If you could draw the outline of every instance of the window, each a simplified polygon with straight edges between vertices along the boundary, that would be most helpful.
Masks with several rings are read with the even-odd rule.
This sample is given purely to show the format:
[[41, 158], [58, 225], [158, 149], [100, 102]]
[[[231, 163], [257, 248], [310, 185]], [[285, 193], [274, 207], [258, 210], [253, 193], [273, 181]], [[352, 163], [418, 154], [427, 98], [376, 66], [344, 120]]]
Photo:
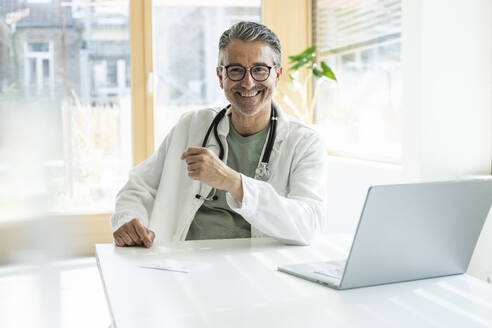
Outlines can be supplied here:
[[[82, 214], [112, 212], [115, 194], [127, 179], [132, 163], [137, 163], [151, 154], [149, 141], [155, 137], [157, 146], [182, 112], [191, 109], [226, 104], [215, 74], [218, 38], [225, 28], [242, 19], [261, 21], [261, 1], [238, 0], [231, 2], [216, 0], [197, 2], [162, 0], [152, 2], [114, 1], [37, 1], [33, 4], [26, 0], [0, 0], [0, 165], [0, 178], [4, 187], [0, 192], [0, 220], [9, 220], [47, 212], [57, 212]], [[140, 71], [130, 76], [131, 68], [144, 66], [130, 65], [129, 6], [144, 9], [145, 15], [130, 13], [137, 18], [131, 28], [143, 33], [146, 46], [151, 31], [154, 38], [154, 70], [157, 83], [153, 93], [155, 101], [155, 117], [142, 113], [150, 107], [142, 88]], [[133, 47], [136, 62], [152, 52]], [[154, 27], [147, 28], [147, 14], [154, 15]], [[138, 88], [131, 89], [133, 79], [138, 80]], [[149, 132], [153, 123], [157, 127], [155, 134]], [[132, 109], [138, 119], [132, 122]], [[175, 41], [179, 41], [180, 47], [174, 47]]]
[[339, 83], [320, 83], [319, 88], [314, 122], [319, 125], [331, 153], [392, 162], [399, 162], [401, 158], [401, 20], [401, 0], [340, 1], [334, 0], [314, 0], [313, 5], [313, 21], [314, 41], [318, 48], [318, 57], [328, 63], [334, 69]]
[[225, 1], [210, 0], [201, 2], [200, 6], [188, 5], [170, 1], [154, 1], [153, 8], [153, 20], [154, 74], [157, 80], [154, 111], [155, 148], [158, 148], [166, 134], [184, 112], [189, 110], [214, 106], [223, 106], [228, 103], [219, 87], [215, 69], [217, 65], [218, 51], [218, 40], [223, 31], [233, 24], [242, 20], [261, 21], [261, 2], [241, 0], [232, 2], [229, 6]]
[[[0, 132], [0, 176], [3, 188], [0, 192], [0, 219], [50, 212], [77, 213], [108, 213], [112, 211], [115, 194], [125, 181], [132, 164], [131, 117], [129, 18], [129, 1], [22, 1], [0, 0]], [[29, 206], [23, 206], [27, 198]]]
[[24, 87], [27, 94], [35, 94], [40, 95], [44, 92], [49, 92], [49, 94], [53, 99], [54, 85], [54, 75], [52, 70], [53, 66], [53, 44], [50, 42], [25, 42], [24, 47]]
[[28, 51], [31, 52], [38, 52], [45, 53], [50, 51], [48, 42], [29, 42], [28, 45]]

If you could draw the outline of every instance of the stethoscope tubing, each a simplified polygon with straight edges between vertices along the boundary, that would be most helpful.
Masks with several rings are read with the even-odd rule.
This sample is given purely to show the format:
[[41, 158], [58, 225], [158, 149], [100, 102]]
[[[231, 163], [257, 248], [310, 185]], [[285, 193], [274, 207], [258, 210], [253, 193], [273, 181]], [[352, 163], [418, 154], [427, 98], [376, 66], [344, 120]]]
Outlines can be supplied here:
[[218, 134], [217, 128], [221, 119], [224, 117], [227, 110], [230, 106], [229, 104], [228, 106], [221, 110], [216, 116], [209, 127], [206, 134], [202, 144], [202, 147], [206, 147], [208, 140], [210, 134], [212, 130], [214, 131], [214, 135], [219, 145], [220, 149], [219, 157], [222, 161], [224, 157], [224, 148]]
[[[261, 171], [268, 172], [268, 165], [275, 140], [276, 136], [277, 112], [273, 104], [272, 104], [271, 108], [270, 123], [270, 129], [269, 133], [268, 138], [261, 162], [257, 169], [261, 167], [266, 169]], [[224, 148], [218, 134], [218, 126], [220, 122], [225, 115], [228, 108], [232, 106], [228, 104], [228, 106], [224, 108], [216, 115], [208, 129], [203, 141], [202, 147], [206, 147], [210, 134], [212, 130], [217, 141], [220, 149], [219, 158], [222, 162], [224, 159]], [[213, 188], [213, 192], [211, 197], [205, 197], [198, 194], [195, 195], [195, 198], [199, 199], [210, 200], [217, 200], [216, 192], [216, 188]], [[264, 180], [268, 180], [269, 174], [264, 177], [258, 177]]]

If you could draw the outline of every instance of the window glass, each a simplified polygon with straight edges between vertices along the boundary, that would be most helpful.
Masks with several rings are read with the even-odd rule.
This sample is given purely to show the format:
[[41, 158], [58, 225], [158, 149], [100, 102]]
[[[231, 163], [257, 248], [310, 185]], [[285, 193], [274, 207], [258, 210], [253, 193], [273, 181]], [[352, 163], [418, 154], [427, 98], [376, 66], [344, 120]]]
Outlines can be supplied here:
[[154, 103], [155, 147], [158, 148], [166, 134], [185, 111], [213, 106], [225, 106], [227, 102], [219, 85], [216, 72], [219, 36], [231, 25], [242, 20], [261, 22], [261, 1], [239, 0], [229, 2], [213, 0], [200, 1], [200, 5], [182, 4], [177, 1], [155, 0], [153, 4], [153, 30], [154, 74], [156, 82], [155, 102]]
[[49, 50], [49, 43], [45, 42], [30, 42], [29, 41], [28, 46], [29, 51], [34, 52], [48, 52]]
[[132, 163], [131, 148], [131, 114], [129, 53], [129, 1], [82, 0], [64, 1], [0, 0], [0, 179], [2, 187], [0, 191], [0, 220], [29, 215], [31, 211], [68, 212], [112, 212], [115, 194], [125, 181]]
[[314, 41], [318, 48], [318, 58], [327, 62], [335, 72], [339, 82], [318, 82], [318, 88], [315, 113], [315, 122], [324, 136], [327, 145], [331, 153], [392, 162], [400, 162], [401, 156], [401, 0], [346, 1], [328, 0], [313, 0], [313, 19]]
[[48, 59], [44, 59], [43, 62], [43, 82], [46, 83], [48, 82], [50, 77], [49, 66], [49, 61]]

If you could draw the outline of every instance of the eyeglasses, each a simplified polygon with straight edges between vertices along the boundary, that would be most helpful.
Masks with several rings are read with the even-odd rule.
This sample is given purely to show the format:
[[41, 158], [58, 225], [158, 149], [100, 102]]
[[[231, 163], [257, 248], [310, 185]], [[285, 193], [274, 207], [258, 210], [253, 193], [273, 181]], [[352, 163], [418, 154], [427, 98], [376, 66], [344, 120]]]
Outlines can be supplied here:
[[218, 68], [225, 68], [227, 76], [230, 80], [235, 81], [241, 81], [245, 76], [247, 70], [250, 74], [255, 81], [260, 82], [266, 81], [269, 77], [271, 69], [277, 66], [258, 65], [254, 65], [249, 68], [245, 68], [244, 66], [236, 64], [233, 64], [225, 66], [218, 66]]

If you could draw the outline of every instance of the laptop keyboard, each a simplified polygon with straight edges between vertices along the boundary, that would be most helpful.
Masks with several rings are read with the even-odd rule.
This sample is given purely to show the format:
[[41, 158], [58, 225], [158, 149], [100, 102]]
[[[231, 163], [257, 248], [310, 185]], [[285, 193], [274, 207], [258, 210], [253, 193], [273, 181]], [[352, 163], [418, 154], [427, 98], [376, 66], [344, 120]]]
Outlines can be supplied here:
[[346, 261], [334, 261], [330, 262], [324, 262], [316, 263], [314, 266], [314, 273], [320, 274], [334, 278], [341, 278], [344, 271]]

